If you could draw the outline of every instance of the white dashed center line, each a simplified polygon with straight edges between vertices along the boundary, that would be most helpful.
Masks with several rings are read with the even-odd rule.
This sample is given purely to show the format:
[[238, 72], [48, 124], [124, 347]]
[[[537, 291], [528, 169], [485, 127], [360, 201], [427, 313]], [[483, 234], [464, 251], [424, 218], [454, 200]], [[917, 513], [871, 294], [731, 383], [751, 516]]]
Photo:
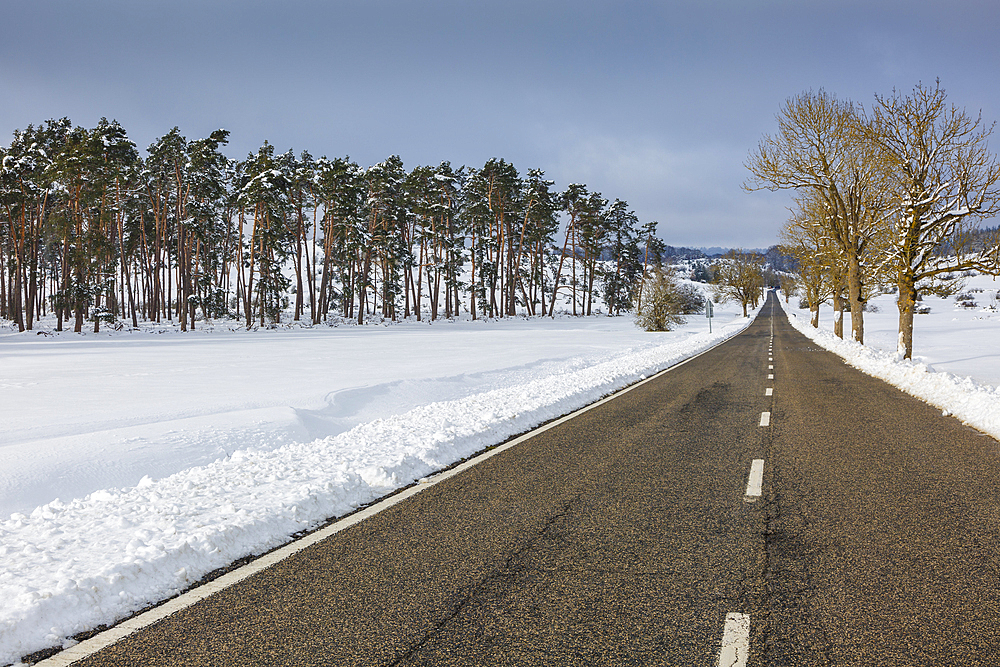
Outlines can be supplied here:
[[774, 375], [772, 374], [768, 374], [767, 379], [772, 380], [774, 379]]
[[762, 491], [763, 469], [764, 463], [763, 459], [754, 459], [752, 462], [745, 494], [748, 498], [756, 498], [761, 496]]
[[718, 667], [745, 667], [749, 651], [749, 642], [750, 620], [749, 615], [737, 613], [728, 613], [725, 620], [722, 641], [722, 645], [719, 656]]
[[769, 426], [771, 413], [766, 411], [767, 412], [762, 412], [759, 426], [764, 427]]
[[773, 394], [773, 388], [766, 388], [765, 391], [765, 396], [772, 396]]

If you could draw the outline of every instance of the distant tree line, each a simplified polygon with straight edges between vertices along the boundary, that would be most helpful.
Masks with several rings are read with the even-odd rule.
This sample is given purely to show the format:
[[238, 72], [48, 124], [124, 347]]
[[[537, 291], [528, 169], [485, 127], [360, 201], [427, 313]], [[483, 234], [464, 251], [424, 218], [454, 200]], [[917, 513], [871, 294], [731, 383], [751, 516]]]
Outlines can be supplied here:
[[910, 94], [895, 92], [889, 97], [877, 96], [871, 110], [821, 91], [803, 93], [788, 100], [778, 115], [778, 133], [764, 138], [746, 163], [752, 174], [746, 188], [795, 189], [797, 206], [783, 231], [784, 253], [793, 256], [798, 269], [797, 287], [812, 311], [812, 325], [818, 326], [819, 304], [830, 300], [834, 307], [834, 333], [843, 338], [843, 311], [851, 312], [851, 339], [864, 343], [864, 306], [871, 297], [886, 290], [896, 292], [899, 315], [899, 352], [906, 358], [912, 358], [913, 315], [922, 293], [946, 294], [956, 289], [955, 272], [978, 271], [995, 275], [1000, 273], [1000, 233], [995, 229], [982, 229], [979, 224], [1000, 212], [1000, 166], [986, 144], [993, 126], [949, 103], [939, 83], [932, 87], [917, 85]]
[[176, 320], [185, 331], [199, 320], [234, 316], [251, 326], [277, 322], [286, 308], [293, 318], [318, 324], [333, 318], [448, 318], [467, 311], [473, 318], [553, 314], [562, 298], [574, 315], [592, 314], [595, 296], [601, 295], [611, 315], [630, 310], [646, 267], [659, 262], [665, 246], [655, 237], [656, 222], [641, 223], [623, 200], [610, 201], [582, 184], [571, 184], [561, 193], [537, 168], [523, 174], [503, 159], [490, 159], [480, 168], [453, 168], [448, 162], [406, 170], [397, 155], [366, 169], [347, 158], [315, 158], [308, 153], [278, 152], [268, 142], [242, 160], [229, 159], [221, 151], [230, 133], [221, 129], [202, 139], [188, 140], [175, 128], [152, 143], [143, 157], [120, 123], [103, 119], [93, 128], [76, 127], [65, 117], [15, 131], [12, 143], [0, 150], [0, 317], [31, 330], [40, 317], [55, 314], [57, 330], [70, 321], [77, 332], [89, 321], [97, 332], [102, 322], [135, 327], [142, 321]]

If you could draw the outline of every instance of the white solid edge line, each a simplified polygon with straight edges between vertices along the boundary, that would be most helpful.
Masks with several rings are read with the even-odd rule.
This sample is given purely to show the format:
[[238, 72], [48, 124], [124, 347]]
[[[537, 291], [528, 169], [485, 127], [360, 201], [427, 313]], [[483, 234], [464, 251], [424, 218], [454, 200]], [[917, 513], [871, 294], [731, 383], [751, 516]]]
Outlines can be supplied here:
[[769, 388], [771, 387], [765, 389], [765, 396], [772, 396], [773, 394], [773, 388]]
[[745, 667], [748, 658], [749, 648], [750, 616], [746, 614], [734, 613], [728, 613], [725, 620], [722, 639], [722, 645], [719, 656], [718, 667]]
[[624, 394], [711, 351], [734, 338], [747, 329], [754, 319], [742, 330], [694, 355], [588, 405], [536, 428], [476, 456], [449, 469], [431, 476], [344, 518], [273, 551], [241, 567], [167, 601], [156, 607], [125, 620], [91, 638], [62, 650], [58, 654], [34, 664], [38, 667], [66, 667], [95, 653], [138, 631], [190, 606], [247, 578], [335, 534], [353, 526], [434, 485], [458, 474], [500, 453]]
[[752, 462], [747, 484], [745, 495], [748, 497], [757, 497], [761, 496], [762, 490], [764, 459], [754, 459]]
[[764, 427], [769, 426], [771, 413], [769, 411], [761, 412], [760, 422], [760, 426]]

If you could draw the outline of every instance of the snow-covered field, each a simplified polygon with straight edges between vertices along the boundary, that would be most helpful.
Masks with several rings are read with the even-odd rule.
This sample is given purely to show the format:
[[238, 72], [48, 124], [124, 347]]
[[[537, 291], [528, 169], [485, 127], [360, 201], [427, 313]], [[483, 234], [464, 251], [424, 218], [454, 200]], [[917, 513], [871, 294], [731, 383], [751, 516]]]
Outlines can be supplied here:
[[[878, 377], [935, 406], [976, 428], [1000, 439], [1000, 296], [1000, 281], [988, 276], [975, 276], [964, 279], [967, 308], [954, 298], [924, 297], [921, 305], [929, 308], [931, 312], [914, 315], [913, 361], [904, 360], [897, 354], [898, 316], [894, 295], [881, 295], [870, 302], [879, 312], [865, 312], [865, 346], [832, 335], [833, 313], [829, 305], [821, 308], [819, 330], [809, 326], [809, 310], [797, 308], [799, 300], [793, 296], [785, 308], [793, 325], [820, 345], [840, 355], [850, 364], [871, 375]], [[844, 314], [845, 337], [850, 337], [850, 314]]]
[[69, 643], [74, 634], [117, 619], [182, 590], [215, 568], [284, 543], [291, 535], [349, 511], [477, 451], [590, 402], [705, 349], [749, 325], [735, 304], [718, 307], [712, 336], [702, 314], [677, 331], [657, 334], [640, 331], [628, 317], [523, 319], [281, 329], [270, 331], [233, 331], [222, 325], [181, 334], [168, 327], [139, 333], [72, 334], [0, 333], [0, 518], [0, 603], [0, 665], [46, 647]]

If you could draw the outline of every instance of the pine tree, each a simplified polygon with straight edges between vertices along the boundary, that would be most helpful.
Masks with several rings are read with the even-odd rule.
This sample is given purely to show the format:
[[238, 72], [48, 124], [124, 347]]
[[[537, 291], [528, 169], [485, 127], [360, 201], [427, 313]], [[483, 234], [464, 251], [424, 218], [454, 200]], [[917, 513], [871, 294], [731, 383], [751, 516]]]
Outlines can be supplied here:
[[[351, 318], [355, 316], [353, 295], [361, 289], [356, 287], [359, 282], [368, 243], [367, 221], [364, 206], [364, 171], [348, 157], [330, 160], [324, 157], [318, 160], [316, 166], [316, 185], [318, 199], [323, 208], [322, 227], [322, 268], [318, 270], [320, 283], [317, 293], [317, 308], [313, 323], [318, 324], [327, 317], [337, 298], [341, 298], [342, 317]], [[341, 287], [341, 292], [337, 293], [334, 286], [335, 280]], [[314, 258], [318, 255], [314, 249]]]
[[470, 309], [474, 311], [477, 298], [482, 313], [490, 318], [516, 314], [518, 270], [515, 265], [519, 252], [519, 236], [515, 232], [515, 226], [522, 218], [522, 182], [515, 167], [502, 159], [492, 158], [479, 170], [471, 170], [464, 188], [464, 216], [472, 243], [473, 282]]
[[365, 204], [368, 223], [367, 233], [369, 244], [365, 251], [365, 261], [359, 285], [359, 324], [363, 322], [369, 287], [371, 287], [372, 312], [378, 307], [380, 301], [382, 316], [393, 320], [397, 318], [396, 307], [397, 297], [402, 294], [402, 272], [411, 256], [405, 233], [405, 211], [403, 198], [405, 173], [401, 159], [395, 154], [365, 171], [364, 181], [366, 190]]
[[220, 151], [220, 147], [228, 142], [229, 131], [220, 129], [212, 133], [208, 138], [191, 141], [187, 146], [188, 162], [186, 166], [184, 196], [187, 201], [185, 207], [187, 213], [185, 247], [181, 256], [187, 264], [182, 271], [190, 276], [186, 302], [191, 329], [195, 327], [195, 316], [198, 306], [201, 310], [206, 320], [226, 313], [226, 293], [224, 284], [233, 255], [230, 240], [234, 238], [227, 202], [228, 197], [229, 161]]
[[244, 260], [247, 270], [244, 289], [246, 324], [248, 328], [252, 326], [255, 312], [260, 326], [264, 326], [266, 318], [276, 323], [280, 321], [280, 312], [284, 305], [284, 296], [290, 284], [282, 270], [283, 264], [290, 254], [293, 237], [288, 224], [290, 209], [287, 192], [291, 175], [280, 169], [275, 159], [273, 147], [266, 141], [257, 153], [248, 156], [239, 186], [239, 201], [245, 211], [251, 212], [252, 222]]
[[558, 227], [557, 213], [559, 206], [557, 194], [551, 190], [555, 182], [544, 178], [544, 172], [539, 169], [528, 170], [527, 178], [524, 182], [524, 217], [519, 248], [520, 255], [516, 265], [520, 268], [524, 255], [529, 258], [529, 266], [523, 271], [527, 275], [519, 281], [526, 306], [531, 315], [540, 314], [535, 308], [540, 305], [542, 317], [546, 314], [545, 277], [545, 262]]
[[612, 255], [613, 269], [609, 268], [603, 272], [603, 290], [610, 315], [618, 315], [636, 300], [636, 294], [643, 272], [642, 253], [639, 246], [638, 219], [634, 212], [628, 210], [626, 202], [616, 199], [608, 211], [609, 242], [608, 247]]

